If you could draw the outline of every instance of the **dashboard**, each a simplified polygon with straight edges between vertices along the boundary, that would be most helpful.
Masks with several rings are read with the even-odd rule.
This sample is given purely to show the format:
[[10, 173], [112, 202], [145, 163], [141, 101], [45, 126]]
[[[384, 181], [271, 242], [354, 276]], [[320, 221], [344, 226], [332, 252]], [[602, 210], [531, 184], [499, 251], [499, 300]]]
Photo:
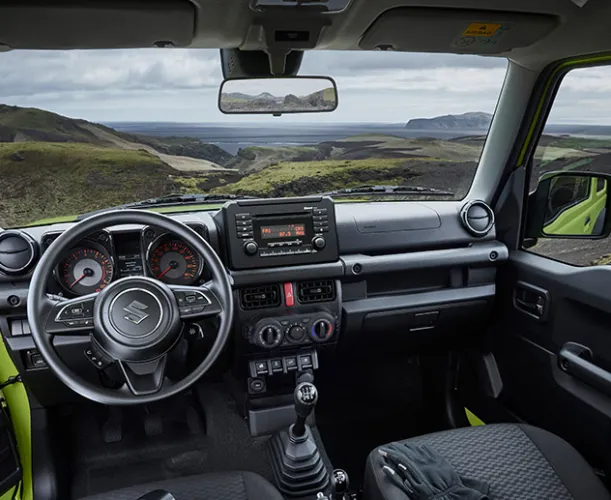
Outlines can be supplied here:
[[[235, 200], [216, 211], [197, 210], [168, 215], [192, 228], [207, 241], [223, 262], [233, 287], [234, 312], [232, 342], [222, 363], [242, 385], [252, 434], [265, 433], [264, 419], [257, 418], [261, 403], [301, 373], [331, 370], [342, 360], [403, 356], [428, 348], [441, 348], [461, 339], [489, 317], [496, 290], [496, 267], [508, 258], [508, 248], [496, 240], [493, 211], [484, 203], [476, 200], [461, 202], [410, 202], [336, 203], [325, 197]], [[61, 257], [48, 283], [48, 293], [73, 298], [100, 290], [112, 282], [130, 276], [146, 276], [174, 285], [197, 285], [211, 279], [203, 258], [178, 237], [155, 228], [133, 224], [109, 227], [85, 238]], [[31, 337], [26, 310], [29, 283], [38, 258], [73, 223], [54, 224], [0, 232], [0, 330], [11, 356], [31, 391], [43, 407], [75, 396], [50, 374]], [[63, 357], [96, 382], [101, 376], [87, 357], [89, 336], [56, 336], [54, 342]], [[214, 323], [185, 323], [185, 338], [189, 346], [178, 364], [187, 364], [192, 354], [205, 352], [214, 338]]]
[[[203, 258], [185, 242], [172, 234], [150, 227], [135, 230], [131, 229], [103, 230], [90, 235], [68, 251], [61, 257], [54, 271], [54, 281], [48, 285], [50, 293], [74, 297], [81, 296], [100, 291], [112, 282], [126, 277], [141, 276], [151, 277], [168, 284], [177, 285], [192, 285], [205, 282], [208, 278]], [[62, 232], [45, 233], [42, 238], [42, 251], [46, 250]], [[207, 231], [205, 226], [197, 223], [189, 226], [206, 239]]]

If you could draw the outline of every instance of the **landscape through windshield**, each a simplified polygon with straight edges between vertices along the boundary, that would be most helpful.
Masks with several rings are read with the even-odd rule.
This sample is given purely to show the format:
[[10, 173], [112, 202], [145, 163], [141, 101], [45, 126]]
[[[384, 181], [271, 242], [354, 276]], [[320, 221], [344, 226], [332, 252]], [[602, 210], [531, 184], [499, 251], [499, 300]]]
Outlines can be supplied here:
[[[328, 75], [338, 82], [339, 107], [332, 113], [296, 115], [223, 115], [218, 109], [218, 87], [222, 80], [218, 51], [145, 49], [92, 51], [14, 51], [1, 55], [0, 81], [0, 228], [74, 220], [79, 214], [172, 194], [211, 194], [197, 209], [218, 207], [224, 196], [286, 197], [325, 193], [347, 202], [463, 199], [472, 182], [506, 71], [506, 60], [469, 56], [375, 52], [308, 52], [299, 75]], [[246, 96], [261, 101], [279, 97], [254, 89]], [[181, 201], [173, 196], [170, 211], [194, 209], [194, 205], [177, 206]]]

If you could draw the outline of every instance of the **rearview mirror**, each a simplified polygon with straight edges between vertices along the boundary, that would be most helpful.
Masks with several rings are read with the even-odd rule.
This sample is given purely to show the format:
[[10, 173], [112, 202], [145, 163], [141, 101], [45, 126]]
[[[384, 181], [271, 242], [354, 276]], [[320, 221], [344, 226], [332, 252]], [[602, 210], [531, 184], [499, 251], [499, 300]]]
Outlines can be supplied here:
[[570, 238], [595, 239], [607, 237], [611, 231], [608, 207], [611, 201], [610, 188], [611, 175], [586, 172], [568, 172], [552, 172], [544, 175], [540, 180], [536, 191], [532, 193], [529, 199], [527, 230], [527, 236], [531, 238]]
[[338, 105], [337, 87], [333, 79], [326, 77], [293, 77], [249, 78], [225, 80], [221, 86], [219, 96], [219, 110], [226, 114], [271, 114], [278, 116], [288, 113], [317, 113], [334, 111]]

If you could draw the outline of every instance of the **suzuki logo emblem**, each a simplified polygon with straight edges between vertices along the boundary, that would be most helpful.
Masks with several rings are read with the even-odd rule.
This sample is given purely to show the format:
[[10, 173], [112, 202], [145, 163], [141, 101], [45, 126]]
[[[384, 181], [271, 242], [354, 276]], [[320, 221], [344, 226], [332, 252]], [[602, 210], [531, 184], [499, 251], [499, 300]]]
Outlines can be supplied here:
[[148, 308], [148, 306], [136, 300], [135, 300], [127, 306], [122, 309], [127, 313], [124, 317], [126, 320], [136, 325], [138, 325], [143, 321], [150, 316], [150, 315], [144, 311]]

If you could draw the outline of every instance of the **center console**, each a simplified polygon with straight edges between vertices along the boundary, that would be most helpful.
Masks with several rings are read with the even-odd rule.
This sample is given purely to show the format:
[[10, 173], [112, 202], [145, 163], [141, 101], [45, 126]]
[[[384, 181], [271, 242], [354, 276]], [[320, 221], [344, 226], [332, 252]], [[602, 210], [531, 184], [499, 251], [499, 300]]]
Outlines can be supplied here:
[[238, 201], [225, 205], [221, 211], [222, 225], [225, 229], [230, 267], [235, 270], [322, 263], [337, 261], [339, 257], [338, 242], [333, 201], [329, 198], [319, 197], [306, 198]]
[[[333, 353], [339, 337], [341, 316], [341, 287], [338, 279], [307, 279], [306, 266], [338, 262], [339, 251], [334, 202], [328, 197], [308, 197], [306, 198], [243, 200], [227, 203], [215, 217], [223, 235], [228, 266], [234, 275], [247, 274], [251, 276], [250, 285], [234, 289], [235, 362], [234, 371], [240, 381], [244, 382], [247, 396], [244, 407], [252, 435], [269, 433], [290, 422], [293, 417], [292, 396], [296, 383], [301, 380], [313, 380], [315, 373]], [[263, 276], [272, 267], [283, 270], [277, 283], [264, 279], [257, 283], [258, 272]], [[299, 266], [300, 272], [291, 273], [292, 266]]]

